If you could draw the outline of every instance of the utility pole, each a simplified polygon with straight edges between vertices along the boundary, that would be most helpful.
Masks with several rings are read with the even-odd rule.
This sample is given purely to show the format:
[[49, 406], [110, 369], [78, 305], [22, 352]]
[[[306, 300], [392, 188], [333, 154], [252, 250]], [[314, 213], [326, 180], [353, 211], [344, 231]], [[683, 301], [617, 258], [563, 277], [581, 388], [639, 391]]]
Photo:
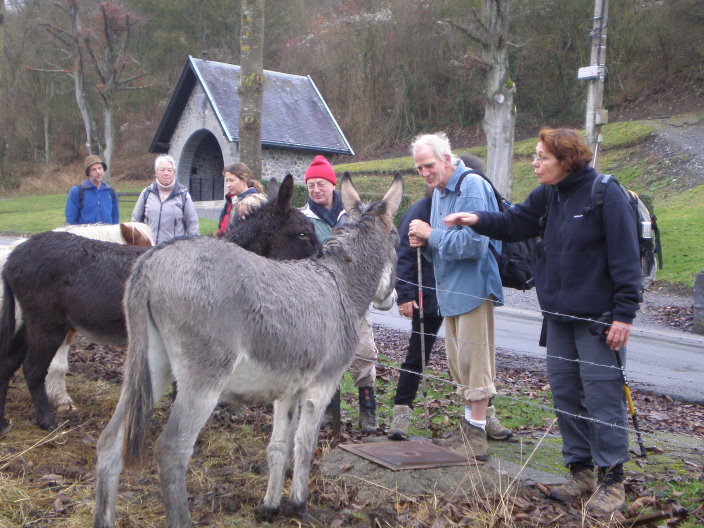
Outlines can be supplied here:
[[603, 101], [604, 85], [607, 76], [606, 61], [606, 48], [608, 21], [608, 0], [595, 0], [595, 5], [593, 23], [593, 28], [590, 35], [591, 39], [591, 65], [578, 69], [578, 79], [588, 81], [585, 127], [585, 138], [593, 153], [592, 166], [598, 170], [599, 151], [602, 138], [600, 133], [602, 125], [608, 123], [608, 111], [603, 108]]

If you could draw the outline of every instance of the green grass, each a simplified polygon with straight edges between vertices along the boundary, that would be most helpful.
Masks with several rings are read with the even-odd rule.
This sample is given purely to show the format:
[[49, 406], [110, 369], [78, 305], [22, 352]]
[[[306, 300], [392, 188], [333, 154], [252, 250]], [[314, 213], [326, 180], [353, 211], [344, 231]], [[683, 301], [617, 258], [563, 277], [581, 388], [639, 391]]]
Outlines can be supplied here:
[[694, 274], [704, 270], [704, 184], [672, 197], [665, 203], [659, 205], [656, 210], [662, 240], [664, 269], [658, 271], [658, 280], [664, 280], [676, 284], [694, 285]]

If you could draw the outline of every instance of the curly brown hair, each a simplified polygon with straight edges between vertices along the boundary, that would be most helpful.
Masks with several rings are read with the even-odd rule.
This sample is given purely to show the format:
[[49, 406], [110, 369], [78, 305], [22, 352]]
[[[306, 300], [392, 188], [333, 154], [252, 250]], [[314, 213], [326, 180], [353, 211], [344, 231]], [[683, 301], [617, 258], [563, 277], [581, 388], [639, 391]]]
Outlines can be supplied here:
[[540, 130], [538, 135], [539, 141], [543, 143], [545, 149], [551, 154], [555, 156], [563, 170], [568, 174], [577, 170], [587, 164], [592, 160], [592, 151], [578, 131], [572, 129], [543, 127]]

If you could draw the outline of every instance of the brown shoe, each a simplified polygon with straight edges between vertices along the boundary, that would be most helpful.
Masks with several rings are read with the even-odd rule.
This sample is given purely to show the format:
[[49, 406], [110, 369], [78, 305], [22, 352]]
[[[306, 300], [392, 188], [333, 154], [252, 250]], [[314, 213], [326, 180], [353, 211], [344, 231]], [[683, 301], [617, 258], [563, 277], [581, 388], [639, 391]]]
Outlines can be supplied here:
[[461, 432], [467, 444], [467, 448], [470, 454], [476, 459], [482, 461], [486, 461], [488, 458], [488, 445], [486, 432], [480, 428], [472, 425], [464, 418], [461, 425]]
[[618, 482], [609, 484], [601, 483], [596, 491], [586, 504], [587, 510], [596, 515], [601, 516], [606, 516], [610, 515], [621, 508], [625, 501], [625, 491], [623, 482]]
[[496, 409], [492, 406], [487, 407], [486, 422], [486, 434], [489, 439], [496, 440], [505, 440], [510, 438], [513, 436], [513, 432], [509, 429], [504, 427], [500, 422], [496, 414]]
[[591, 495], [596, 490], [596, 477], [593, 468], [589, 467], [581, 466], [573, 470], [571, 469], [566, 483], [551, 489], [550, 496], [553, 499], [565, 502], [577, 499], [587, 495]]

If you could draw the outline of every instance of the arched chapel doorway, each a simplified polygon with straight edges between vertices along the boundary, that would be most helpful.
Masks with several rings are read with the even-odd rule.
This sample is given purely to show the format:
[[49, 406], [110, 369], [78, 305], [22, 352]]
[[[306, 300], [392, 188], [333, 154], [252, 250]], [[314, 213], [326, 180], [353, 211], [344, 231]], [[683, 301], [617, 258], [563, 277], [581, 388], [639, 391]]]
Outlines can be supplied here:
[[219, 143], [213, 134], [207, 130], [201, 129], [193, 134], [184, 145], [179, 163], [178, 176], [179, 181], [187, 185], [193, 200], [198, 201], [222, 200], [224, 195], [224, 186], [222, 174], [224, 166], [223, 156]]

